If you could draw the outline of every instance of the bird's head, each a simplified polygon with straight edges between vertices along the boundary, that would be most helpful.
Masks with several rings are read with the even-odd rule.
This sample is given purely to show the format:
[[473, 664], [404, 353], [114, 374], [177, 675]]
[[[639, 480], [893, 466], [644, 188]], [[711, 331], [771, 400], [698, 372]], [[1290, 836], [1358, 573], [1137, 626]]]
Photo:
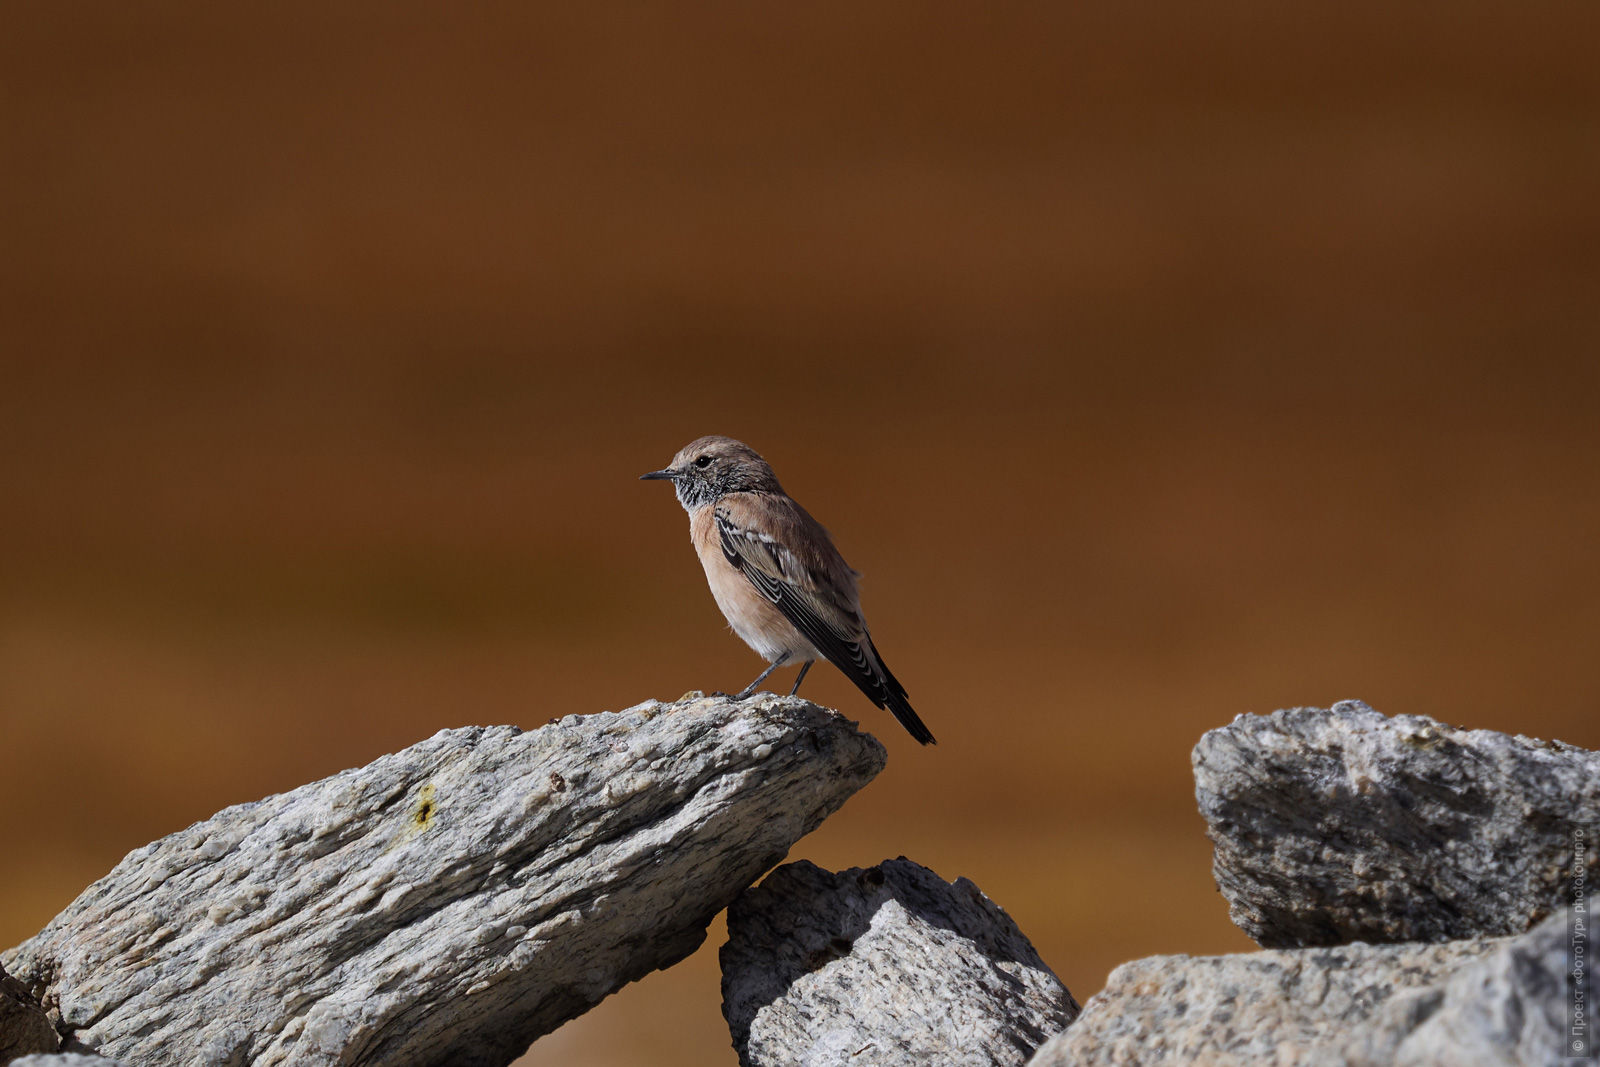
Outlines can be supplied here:
[[781, 488], [769, 465], [757, 452], [741, 442], [727, 437], [713, 435], [700, 438], [681, 449], [667, 468], [641, 475], [641, 480], [672, 480], [679, 502], [689, 510], [712, 503], [725, 494], [741, 492], [782, 492]]

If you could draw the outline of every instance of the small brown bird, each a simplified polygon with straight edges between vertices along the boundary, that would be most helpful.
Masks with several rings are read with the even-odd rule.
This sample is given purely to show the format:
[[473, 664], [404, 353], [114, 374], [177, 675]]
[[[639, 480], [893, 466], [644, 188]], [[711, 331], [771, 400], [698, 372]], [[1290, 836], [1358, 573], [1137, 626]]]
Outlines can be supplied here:
[[736, 697], [746, 698], [777, 668], [795, 659], [803, 663], [790, 694], [795, 693], [813, 662], [821, 656], [834, 664], [880, 708], [887, 707], [918, 742], [932, 744], [935, 738], [910, 705], [904, 689], [879, 657], [859, 608], [857, 573], [844, 562], [826, 530], [784, 491], [768, 463], [749, 446], [727, 437], [706, 435], [677, 452], [668, 468], [642, 475], [640, 480], [670, 480], [689, 517], [691, 537], [716, 601], [735, 633], [771, 664]]

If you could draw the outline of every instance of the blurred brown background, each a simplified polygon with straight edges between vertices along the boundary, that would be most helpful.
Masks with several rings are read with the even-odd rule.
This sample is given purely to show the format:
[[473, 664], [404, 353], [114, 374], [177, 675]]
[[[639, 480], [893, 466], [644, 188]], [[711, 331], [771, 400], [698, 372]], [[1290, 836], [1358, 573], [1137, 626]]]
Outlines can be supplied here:
[[[130, 849], [235, 803], [359, 764], [451, 725], [544, 720], [747, 682], [760, 666], [716, 614], [668, 488], [635, 481], [699, 433], [727, 432], [760, 448], [860, 570], [877, 641], [942, 743], [922, 751], [829, 668], [812, 673], [804, 692], [859, 718], [891, 747], [888, 771], [794, 853], [835, 868], [906, 854], [950, 878], [966, 874], [1009, 910], [1080, 999], [1131, 956], [1246, 949], [1214, 890], [1187, 762], [1196, 737], [1242, 712], [1360, 697], [1384, 710], [1598, 746], [1600, 255], [1600, 8], [1587, 1], [1538, 8], [1382, 4], [856, 5], [7, 4], [0, 44], [0, 491], [0, 696], [9, 808], [0, 943], [22, 940]], [[734, 1063], [719, 1006], [715, 929], [700, 955], [632, 987], [536, 1047], [529, 1064]]]

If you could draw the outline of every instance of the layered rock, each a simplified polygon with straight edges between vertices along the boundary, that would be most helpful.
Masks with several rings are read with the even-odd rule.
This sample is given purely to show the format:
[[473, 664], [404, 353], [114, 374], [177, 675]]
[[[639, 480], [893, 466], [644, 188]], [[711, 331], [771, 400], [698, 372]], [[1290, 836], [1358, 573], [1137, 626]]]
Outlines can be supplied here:
[[883, 747], [838, 715], [798, 699], [764, 695], [751, 700], [697, 699], [561, 720], [529, 733], [507, 727], [451, 729], [371, 764], [261, 801], [239, 805], [130, 854], [31, 940], [6, 955], [5, 965], [42, 1000], [59, 1032], [73, 1043], [145, 1067], [198, 1064], [501, 1065], [516, 1057], [534, 1040], [644, 973], [679, 961], [699, 945], [711, 918], [882, 768]]

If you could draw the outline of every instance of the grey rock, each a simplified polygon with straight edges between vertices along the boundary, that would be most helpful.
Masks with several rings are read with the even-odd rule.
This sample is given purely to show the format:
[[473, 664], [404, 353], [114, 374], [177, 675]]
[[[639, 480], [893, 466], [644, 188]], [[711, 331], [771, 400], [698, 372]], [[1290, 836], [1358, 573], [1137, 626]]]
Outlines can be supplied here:
[[1041, 1048], [1028, 1067], [1091, 1067], [1115, 1064], [1166, 1065], [1296, 1064], [1311, 1067], [1530, 1067], [1562, 1063], [1566, 1030], [1567, 915], [1560, 912], [1524, 935], [1443, 943], [1273, 950], [1209, 958], [1151, 957], [1115, 969], [1105, 990], [1091, 998], [1073, 1026]]
[[903, 858], [832, 874], [806, 861], [784, 865], [737, 899], [728, 911], [729, 940], [721, 950], [724, 1008], [741, 1065], [759, 1066], [862, 1067], [887, 1064], [1022, 1065], [1045, 1039], [1070, 1024], [1079, 1006], [1007, 915], [966, 878], [948, 884], [928, 870]]
[[91, 1054], [69, 1052], [30, 1055], [11, 1061], [9, 1067], [128, 1067], [123, 1062]]
[[[1557, 1064], [1568, 1054], [1567, 983], [1568, 959], [1568, 916], [1561, 911], [1527, 934], [1501, 943], [1495, 951], [1430, 988], [1396, 996], [1340, 1046], [1330, 1050], [1319, 1063], [1334, 1067], [1431, 1067], [1445, 1063], [1457, 1067], [1512, 1067]], [[1594, 1037], [1592, 1002], [1588, 1037]]]
[[1331, 1041], [1342, 1040], [1350, 1028], [1366, 1022], [1383, 1003], [1401, 991], [1430, 987], [1464, 964], [1495, 950], [1495, 942], [1476, 941], [1431, 945], [1351, 945], [1332, 948], [1264, 951], [1215, 957], [1159, 956], [1132, 961], [1113, 970], [1105, 989], [1090, 999], [1074, 1024], [1039, 1050], [1029, 1067], [1086, 1067], [1090, 1065], [1305, 1064]]
[[240, 805], [134, 852], [4, 962], [50, 1009], [63, 1036], [145, 1067], [194, 1064], [503, 1065], [544, 1034], [627, 983], [692, 953], [714, 915], [883, 767], [883, 747], [836, 714], [802, 700], [765, 695], [743, 702], [692, 696], [672, 705], [651, 702], [623, 712], [568, 717], [526, 734], [510, 726], [450, 729], [372, 764], [257, 802]]
[[[1213, 870], [1234, 922], [1264, 947], [1443, 940], [1524, 933], [1559, 903], [1577, 829], [1600, 827], [1600, 754], [1566, 744], [1492, 732], [1462, 730], [1419, 716], [1386, 717], [1359, 702], [1346, 700], [1329, 709], [1297, 708], [1264, 716], [1245, 715], [1203, 737], [1193, 752], [1197, 799], [1215, 847]], [[1600, 850], [1590, 849], [1588, 867], [1593, 877]]]
[[60, 1040], [43, 1008], [24, 985], [15, 979], [0, 965], [0, 1065], [27, 1054], [51, 1052], [59, 1048]]

